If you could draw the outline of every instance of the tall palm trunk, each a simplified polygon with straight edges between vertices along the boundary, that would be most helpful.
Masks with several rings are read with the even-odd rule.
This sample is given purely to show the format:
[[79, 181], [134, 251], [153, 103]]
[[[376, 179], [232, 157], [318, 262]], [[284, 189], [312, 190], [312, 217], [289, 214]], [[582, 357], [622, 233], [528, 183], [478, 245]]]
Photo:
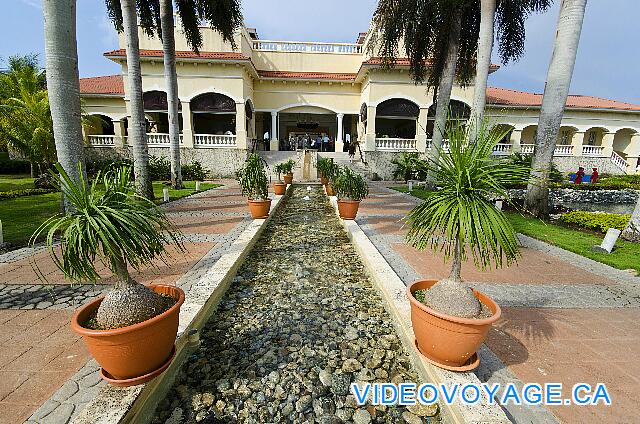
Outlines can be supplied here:
[[[446, 59], [437, 90], [436, 110], [434, 122], [434, 126], [429, 159], [433, 163], [437, 163], [439, 159], [439, 148], [441, 147], [445, 132], [451, 94], [455, 79], [459, 45], [459, 40], [461, 28], [461, 14], [457, 14], [453, 21], [450, 29]], [[432, 187], [435, 182], [435, 176], [431, 171], [427, 177], [427, 184]]]
[[179, 189], [183, 187], [182, 180], [180, 158], [180, 144], [178, 104], [179, 103], [176, 64], [175, 42], [174, 35], [174, 21], [172, 0], [160, 0], [161, 25], [162, 33], [164, 68], [165, 79], [167, 88], [168, 112], [170, 147], [171, 179], [172, 188]]
[[123, 18], [123, 25], [126, 44], [128, 88], [131, 118], [129, 119], [128, 138], [132, 146], [134, 163], [135, 187], [138, 194], [149, 199], [153, 199], [153, 192], [148, 170], [148, 161], [149, 163], [143, 99], [137, 19], [135, 0], [121, 0], [121, 7]]
[[630, 220], [628, 224], [622, 233], [622, 238], [633, 242], [640, 243], [640, 196], [638, 199]]
[[[82, 135], [81, 114], [76, 29], [76, 0], [43, 0], [43, 4], [47, 86], [57, 155], [58, 160], [71, 179], [76, 182], [80, 182], [79, 164], [85, 169]], [[65, 210], [69, 210], [70, 206], [64, 202], [63, 206]]]
[[483, 120], [486, 101], [486, 94], [487, 82], [491, 63], [491, 59], [494, 37], [494, 25], [496, 10], [496, 0], [480, 0], [481, 15], [478, 45], [475, 82], [474, 96], [471, 114], [471, 140], [475, 140], [478, 128]]
[[587, 0], [563, 0], [561, 4], [554, 48], [548, 72], [540, 114], [531, 173], [533, 182], [528, 185], [525, 205], [531, 214], [541, 217], [548, 215], [548, 179], [557, 138], [571, 82], [582, 26]]

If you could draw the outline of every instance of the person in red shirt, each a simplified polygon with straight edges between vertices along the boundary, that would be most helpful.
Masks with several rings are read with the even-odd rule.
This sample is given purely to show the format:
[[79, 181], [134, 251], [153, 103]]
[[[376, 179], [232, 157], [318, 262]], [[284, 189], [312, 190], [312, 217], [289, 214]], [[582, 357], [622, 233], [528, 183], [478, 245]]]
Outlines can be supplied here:
[[575, 180], [575, 184], [581, 184], [582, 182], [582, 180], [585, 174], [584, 169], [583, 167], [579, 167], [579, 170], [577, 171]]
[[592, 168], [591, 183], [596, 183], [599, 177], [599, 174], [597, 168]]

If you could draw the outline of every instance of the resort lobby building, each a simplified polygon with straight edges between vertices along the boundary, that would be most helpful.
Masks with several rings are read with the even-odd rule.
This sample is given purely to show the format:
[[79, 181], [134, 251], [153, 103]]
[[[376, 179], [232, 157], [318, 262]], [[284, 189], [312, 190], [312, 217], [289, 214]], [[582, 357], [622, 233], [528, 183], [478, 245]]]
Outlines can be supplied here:
[[[349, 144], [358, 142], [365, 164], [361, 168], [372, 177], [391, 179], [391, 160], [401, 152], [428, 152], [433, 131], [433, 92], [413, 83], [406, 58], [397, 58], [394, 68], [386, 69], [368, 46], [369, 33], [360, 33], [354, 43], [328, 43], [261, 40], [255, 29], [242, 27], [234, 36], [235, 50], [210, 28], [202, 28], [204, 44], [199, 54], [190, 51], [178, 23], [176, 29], [176, 40], [182, 155], [183, 161], [200, 160], [213, 176], [231, 176], [251, 149], [268, 152], [263, 155], [272, 161], [293, 156], [292, 150], [303, 147], [319, 150], [320, 154], [342, 159]], [[578, 167], [597, 167], [601, 173], [637, 173], [640, 154], [640, 105], [587, 96], [570, 95], [568, 99], [553, 159], [562, 172], [576, 171]], [[80, 82], [85, 111], [89, 114], [103, 116], [103, 129], [87, 131], [87, 150], [99, 157], [128, 154], [127, 121], [129, 105], [125, 43], [121, 34], [119, 50], [104, 53], [106, 58], [122, 65], [122, 75], [84, 78]], [[488, 88], [487, 118], [509, 133], [495, 149], [497, 156], [516, 152], [532, 154], [542, 95], [499, 88]], [[140, 29], [141, 66], [150, 155], [167, 156], [169, 143], [166, 94], [161, 40], [148, 38]], [[468, 119], [474, 89], [472, 85], [465, 88], [454, 86], [451, 98], [451, 110], [457, 119]], [[499, 66], [492, 66], [491, 72], [500, 72]]]

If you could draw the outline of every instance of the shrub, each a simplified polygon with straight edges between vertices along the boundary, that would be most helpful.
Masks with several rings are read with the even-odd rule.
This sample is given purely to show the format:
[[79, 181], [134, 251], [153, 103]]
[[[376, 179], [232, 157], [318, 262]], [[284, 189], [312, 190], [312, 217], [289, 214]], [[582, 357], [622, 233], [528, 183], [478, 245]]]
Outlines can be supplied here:
[[396, 166], [393, 172], [393, 179], [403, 179], [405, 182], [411, 179], [425, 179], [426, 175], [425, 168], [426, 162], [420, 158], [419, 154], [414, 152], [403, 152], [400, 157], [394, 159], [390, 162]]
[[339, 200], [348, 200], [359, 201], [365, 198], [368, 194], [368, 187], [364, 178], [360, 175], [356, 173], [348, 167], [344, 167], [340, 173], [332, 183], [334, 189]]
[[208, 170], [204, 168], [200, 162], [194, 159], [190, 164], [182, 165], [181, 170], [183, 180], [190, 181], [202, 181], [206, 179], [206, 175], [208, 172]]
[[33, 189], [26, 189], [18, 190], [4, 191], [0, 192], [0, 200], [12, 199], [14, 198], [27, 196], [44, 194], [51, 193], [57, 191], [56, 189], [50, 189], [37, 188]]
[[[509, 156], [509, 163], [515, 166], [531, 170], [532, 167], [533, 155], [526, 155], [516, 152]], [[565, 179], [562, 173], [558, 169], [554, 163], [551, 164], [549, 177], [550, 187], [557, 187]], [[526, 184], [520, 184], [526, 187]]]
[[170, 161], [165, 157], [156, 157], [152, 156], [149, 160], [149, 175], [152, 181], [165, 181], [170, 180], [171, 176], [171, 168]]
[[565, 223], [577, 226], [582, 228], [599, 231], [604, 233], [610, 228], [616, 228], [623, 231], [630, 219], [631, 215], [624, 215], [607, 213], [580, 211], [573, 211], [561, 215], [560, 220]]
[[22, 160], [0, 160], [0, 174], [26, 174], [30, 173], [30, 162]]
[[319, 176], [320, 174], [320, 177], [328, 178], [327, 176], [333, 162], [331, 159], [327, 158], [321, 158], [317, 160], [317, 162], [316, 166]]
[[282, 184], [282, 180], [281, 176], [287, 173], [288, 166], [286, 162], [284, 163], [280, 163], [275, 165], [274, 170], [278, 177], [278, 182]]
[[242, 194], [252, 200], [264, 200], [268, 199], [268, 179], [264, 168], [265, 164], [264, 160], [256, 153], [253, 153], [249, 155], [244, 164], [236, 173], [236, 177], [240, 184]]
[[284, 166], [283, 170], [285, 174], [291, 173], [292, 172], [295, 165], [295, 161], [291, 159], [287, 160], [289, 161], [284, 162]]

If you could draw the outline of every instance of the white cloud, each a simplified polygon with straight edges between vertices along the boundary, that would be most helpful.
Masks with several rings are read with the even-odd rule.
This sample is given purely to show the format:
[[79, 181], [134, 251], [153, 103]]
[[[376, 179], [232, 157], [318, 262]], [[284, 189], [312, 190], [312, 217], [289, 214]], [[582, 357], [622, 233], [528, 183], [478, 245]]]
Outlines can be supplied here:
[[23, 3], [29, 6], [39, 9], [41, 9], [42, 5], [41, 1], [39, 0], [21, 0]]

